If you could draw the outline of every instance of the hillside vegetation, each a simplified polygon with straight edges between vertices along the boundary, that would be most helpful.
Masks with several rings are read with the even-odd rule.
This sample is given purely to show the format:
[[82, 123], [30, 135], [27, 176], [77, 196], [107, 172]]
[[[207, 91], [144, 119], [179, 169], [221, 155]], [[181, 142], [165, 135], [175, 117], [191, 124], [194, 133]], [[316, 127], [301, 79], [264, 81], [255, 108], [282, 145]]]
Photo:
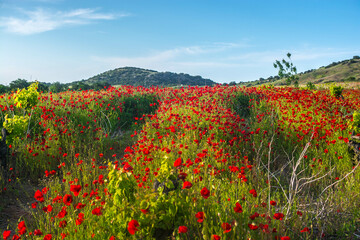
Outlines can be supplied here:
[[112, 85], [123, 85], [142, 86], [146, 87], [153, 86], [178, 86], [183, 85], [187, 86], [190, 85], [194, 86], [195, 85], [202, 86], [209, 85], [211, 86], [216, 84], [215, 82], [209, 79], [205, 79], [200, 76], [192, 76], [188, 74], [181, 73], [163, 72], [132, 67], [125, 67], [123, 68], [119, 68], [102, 73], [88, 79], [82, 82], [89, 84], [93, 84], [97, 82], [106, 82]]
[[[316, 84], [330, 83], [333, 82], [339, 83], [344, 82], [360, 82], [360, 56], [355, 56], [351, 59], [345, 60], [332, 63], [326, 66], [323, 66], [317, 69], [312, 69], [298, 74], [299, 78], [299, 85], [305, 85], [309, 82]], [[255, 81], [245, 82], [239, 83], [242, 85], [251, 86], [262, 85], [260, 84], [270, 83], [274, 85], [286, 85], [286, 79], [281, 79], [277, 76], [271, 76], [266, 79], [262, 78]]]

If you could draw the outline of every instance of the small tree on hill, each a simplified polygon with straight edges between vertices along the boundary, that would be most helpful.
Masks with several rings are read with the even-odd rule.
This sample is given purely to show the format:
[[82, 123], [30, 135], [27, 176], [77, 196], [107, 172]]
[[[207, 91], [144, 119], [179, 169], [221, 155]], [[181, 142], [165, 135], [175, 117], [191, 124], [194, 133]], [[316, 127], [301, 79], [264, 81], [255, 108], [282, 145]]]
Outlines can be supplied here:
[[291, 58], [291, 54], [289, 53], [287, 53], [288, 61], [287, 61], [284, 59], [280, 60], [282, 61], [276, 60], [274, 64], [273, 64], [275, 68], [279, 68], [278, 76], [281, 78], [286, 78], [286, 83], [289, 85], [294, 84], [295, 87], [298, 87], [298, 81], [299, 77], [297, 75], [297, 69], [293, 64]]

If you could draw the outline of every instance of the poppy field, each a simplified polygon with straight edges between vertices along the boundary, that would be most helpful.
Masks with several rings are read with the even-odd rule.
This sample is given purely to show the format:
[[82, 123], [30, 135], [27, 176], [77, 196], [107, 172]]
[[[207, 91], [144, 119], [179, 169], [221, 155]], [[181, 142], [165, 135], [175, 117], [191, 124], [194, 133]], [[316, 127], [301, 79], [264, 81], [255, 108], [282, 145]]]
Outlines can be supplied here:
[[100, 91], [68, 91], [60, 93], [39, 93], [30, 89], [0, 96], [1, 124], [9, 131], [6, 139], [8, 159], [0, 174], [0, 195], [5, 195], [13, 182], [31, 180], [39, 186], [27, 208], [31, 213], [31, 219], [22, 219], [0, 232], [3, 239], [212, 239], [352, 239], [360, 235], [360, 188], [359, 151], [355, 136], [360, 136], [360, 90], [344, 90], [340, 96], [335, 96], [328, 90], [310, 90], [295, 88], [219, 86], [214, 87], [152, 88], [124, 86], [106, 88]]

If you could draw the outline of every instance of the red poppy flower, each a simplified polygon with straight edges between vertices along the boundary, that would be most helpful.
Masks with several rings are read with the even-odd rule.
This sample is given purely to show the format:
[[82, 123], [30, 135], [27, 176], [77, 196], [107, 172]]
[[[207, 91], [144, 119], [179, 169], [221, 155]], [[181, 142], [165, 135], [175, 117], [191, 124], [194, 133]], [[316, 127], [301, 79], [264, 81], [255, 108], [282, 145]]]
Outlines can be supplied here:
[[5, 230], [3, 233], [3, 239], [6, 240], [10, 237], [11, 231], [12, 230]]
[[254, 224], [248, 224], [249, 229], [254, 230], [258, 229], [258, 226]]
[[177, 158], [179, 159], [176, 159], [174, 163], [174, 167], [178, 167], [182, 165], [182, 161], [181, 158]]
[[304, 229], [300, 231], [301, 233], [306, 232], [310, 233], [310, 231], [308, 227], [305, 227]]
[[56, 217], [61, 218], [63, 218], [67, 215], [66, 206], [64, 206], [61, 211], [60, 211]]
[[15, 234], [14, 236], [13, 234], [12, 240], [17, 240], [21, 239], [21, 237]]
[[224, 233], [227, 233], [231, 231], [231, 225], [228, 223], [222, 223], [222, 225], [221, 226], [224, 231]]
[[183, 184], [182, 190], [183, 189], [188, 189], [192, 187], [192, 183], [191, 183], [187, 181], [186, 180]]
[[145, 214], [149, 213], [149, 208], [145, 209], [140, 209], [143, 214]]
[[67, 195], [64, 195], [63, 200], [64, 204], [68, 206], [71, 205], [72, 201], [73, 203], [73, 199], [72, 195], [68, 194], [65, 194]]
[[282, 213], [275, 213], [273, 217], [274, 219], [279, 220], [283, 220], [284, 214]]
[[34, 195], [34, 197], [37, 201], [42, 202], [44, 202], [44, 198], [43, 193], [39, 190], [37, 190]]
[[248, 192], [254, 196], [252, 197], [257, 197], [257, 193], [255, 189], [252, 189]]
[[138, 224], [137, 220], [131, 220], [128, 224], [128, 230], [131, 235], [134, 235], [139, 229], [136, 228], [139, 227], [139, 222]]
[[286, 236], [284, 236], [279, 239], [283, 240], [290, 240], [290, 237]]
[[26, 222], [23, 221], [19, 222], [18, 226], [16, 227], [18, 227], [18, 231], [20, 235], [22, 235], [26, 233], [26, 228], [25, 223]]
[[186, 233], [188, 230], [189, 229], [185, 226], [179, 226], [178, 231], [180, 233]]
[[80, 186], [82, 185], [70, 185], [70, 191], [73, 192], [74, 196], [78, 196], [80, 192], [82, 187]]
[[33, 234], [36, 236], [41, 236], [43, 234], [40, 229], [35, 229], [37, 230], [34, 230]]
[[216, 235], [212, 235], [211, 239], [214, 240], [219, 240], [222, 238], [220, 236]]
[[133, 167], [127, 163], [126, 163], [123, 168], [125, 172], [126, 171], [127, 172], [133, 170]]
[[59, 224], [60, 229], [61, 228], [65, 228], [67, 226], [67, 222], [65, 219], [64, 221], [60, 221]]
[[99, 216], [102, 215], [102, 211], [100, 210], [103, 210], [99, 207], [96, 208], [92, 210], [92, 214], [95, 215]]
[[276, 201], [271, 200], [270, 203], [270, 205], [275, 206], [276, 206], [277, 202], [276, 204]]
[[52, 239], [52, 235], [51, 234], [47, 234], [44, 238], [44, 240], [51, 240]]
[[86, 205], [87, 204], [83, 204], [79, 202], [76, 206], [76, 209], [81, 209], [85, 207]]
[[195, 217], [199, 219], [197, 221], [200, 223], [202, 223], [204, 219], [204, 212], [200, 212], [196, 213]]
[[234, 207], [234, 211], [238, 213], [242, 213], [243, 211], [242, 206], [237, 202], [236, 201], [236, 206]]
[[206, 199], [210, 196], [210, 192], [205, 186], [200, 192], [203, 198]]

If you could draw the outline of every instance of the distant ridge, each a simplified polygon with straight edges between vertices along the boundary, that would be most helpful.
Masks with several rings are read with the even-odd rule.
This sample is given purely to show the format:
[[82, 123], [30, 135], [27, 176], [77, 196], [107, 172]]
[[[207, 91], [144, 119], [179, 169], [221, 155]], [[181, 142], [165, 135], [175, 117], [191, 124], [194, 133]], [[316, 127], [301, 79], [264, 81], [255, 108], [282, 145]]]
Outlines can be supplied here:
[[152, 70], [145, 69], [133, 67], [125, 67], [121, 68], [118, 68], [101, 73], [86, 80], [82, 80], [81, 82], [91, 85], [100, 82], [105, 82], [111, 85], [123, 85], [142, 86], [146, 87], [155, 86], [167, 86], [165, 87], [185, 85], [183, 86], [191, 85], [195, 85], [202, 86], [207, 85], [211, 86], [216, 84], [215, 82], [209, 79], [205, 79], [200, 76], [192, 76], [188, 74], [181, 73], [163, 72], [159, 72]]
[[[326, 83], [341, 82], [360, 82], [360, 56], [355, 56], [351, 59], [344, 60], [342, 61], [334, 62], [326, 66], [323, 66], [317, 69], [312, 69], [298, 74], [299, 78], [299, 84], [304, 85], [309, 82], [316, 84]], [[247, 82], [240, 82], [241, 85], [249, 86], [253, 86], [268, 83], [275, 85], [285, 85], [286, 83], [285, 79], [281, 79], [277, 76], [273, 78], [272, 76], [266, 79], [260, 78], [259, 80]]]

